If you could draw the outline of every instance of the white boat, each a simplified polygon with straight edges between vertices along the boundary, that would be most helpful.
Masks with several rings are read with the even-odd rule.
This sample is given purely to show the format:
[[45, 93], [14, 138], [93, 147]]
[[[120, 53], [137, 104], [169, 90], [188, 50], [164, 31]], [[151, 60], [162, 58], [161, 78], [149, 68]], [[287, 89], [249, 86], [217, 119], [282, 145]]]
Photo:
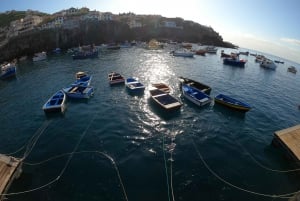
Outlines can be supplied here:
[[143, 92], [145, 88], [146, 87], [135, 78], [129, 77], [131, 78], [127, 78], [125, 81], [125, 84], [126, 88], [132, 92]]
[[209, 53], [216, 54], [218, 49], [216, 47], [212, 46], [207, 46], [206, 48], [206, 52]]
[[55, 94], [51, 96], [47, 102], [43, 105], [42, 109], [43, 109], [45, 113], [52, 112], [59, 112], [63, 113], [64, 112], [66, 108], [65, 104], [66, 100], [66, 94], [61, 90], [60, 90], [55, 93]]
[[203, 106], [210, 103], [212, 100], [212, 98], [200, 90], [197, 89], [188, 85], [184, 84], [182, 84], [182, 93], [184, 97], [195, 104], [199, 106]]
[[64, 88], [63, 90], [69, 98], [80, 99], [87, 99], [91, 97], [93, 95], [94, 91], [93, 87], [89, 86], [72, 86], [70, 87]]
[[108, 78], [110, 85], [119, 84], [121, 84], [125, 82], [125, 78], [120, 74], [115, 72], [112, 72], [108, 74]]
[[44, 52], [35, 53], [33, 59], [34, 62], [44, 60], [48, 57], [47, 56], [46, 52], [42, 51]]
[[276, 65], [272, 60], [267, 59], [263, 60], [260, 64], [260, 66], [266, 68], [274, 70], [278, 67]]

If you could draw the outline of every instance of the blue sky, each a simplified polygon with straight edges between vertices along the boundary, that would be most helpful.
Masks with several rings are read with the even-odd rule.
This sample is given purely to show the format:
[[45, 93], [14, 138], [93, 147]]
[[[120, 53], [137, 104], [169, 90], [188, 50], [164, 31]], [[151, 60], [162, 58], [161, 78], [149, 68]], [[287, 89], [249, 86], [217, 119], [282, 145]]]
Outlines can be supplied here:
[[0, 12], [11, 10], [25, 10], [29, 9], [36, 10], [52, 14], [58, 11], [72, 7], [78, 8], [87, 7], [92, 10], [96, 10], [104, 12], [109, 11], [115, 14], [126, 12], [133, 12], [136, 14], [159, 14], [166, 17], [181, 17], [187, 20], [191, 20], [201, 24], [210, 26], [215, 30], [220, 33], [224, 40], [229, 41], [242, 47], [264, 52], [268, 53], [300, 63], [300, 28], [298, 20], [300, 19], [300, 0], [252, 0], [248, 1], [238, 0], [164, 0], [102, 0], [51, 0], [47, 1], [29, 0], [1, 0]]

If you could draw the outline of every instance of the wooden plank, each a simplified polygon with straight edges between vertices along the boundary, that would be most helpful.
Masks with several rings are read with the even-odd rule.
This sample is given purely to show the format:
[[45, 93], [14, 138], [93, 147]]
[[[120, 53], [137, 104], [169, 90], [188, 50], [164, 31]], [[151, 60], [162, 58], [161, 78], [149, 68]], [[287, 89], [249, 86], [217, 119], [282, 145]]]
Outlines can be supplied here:
[[280, 130], [275, 132], [275, 138], [280, 141], [280, 142], [293, 156], [296, 160], [300, 161], [300, 124], [286, 129]]
[[[0, 194], [6, 193], [5, 192], [9, 189], [7, 189], [14, 178], [15, 176], [16, 171], [19, 167], [21, 160], [13, 157], [0, 154]], [[0, 200], [2, 200], [4, 196], [0, 196]]]

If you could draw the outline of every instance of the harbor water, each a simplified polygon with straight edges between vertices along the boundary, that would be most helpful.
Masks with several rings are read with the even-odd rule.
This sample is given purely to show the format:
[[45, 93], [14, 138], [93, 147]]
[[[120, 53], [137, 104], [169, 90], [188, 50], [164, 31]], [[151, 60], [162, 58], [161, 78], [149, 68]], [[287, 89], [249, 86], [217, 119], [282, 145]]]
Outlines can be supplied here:
[[[294, 163], [286, 158], [284, 152], [271, 144], [275, 131], [299, 124], [300, 114], [298, 107], [300, 103], [300, 89], [299, 74], [287, 73], [287, 67], [300, 65], [284, 60], [285, 64], [277, 64], [277, 70], [262, 69], [252, 56], [240, 56], [248, 61], [244, 67], [224, 66], [220, 56], [221, 48], [214, 54], [208, 54], [191, 58], [173, 57], [169, 52], [173, 49], [149, 50], [137, 47], [114, 50], [101, 50], [97, 59], [73, 60], [69, 54], [49, 55], [47, 60], [38, 62], [26, 61], [19, 63], [17, 67], [17, 75], [15, 79], [0, 81], [0, 105], [1, 111], [0, 122], [0, 153], [21, 157], [26, 153], [21, 177], [14, 181], [7, 193], [20, 193], [6, 197], [13, 201], [20, 200], [24, 201], [47, 200], [63, 201], [67, 200], [152, 201], [245, 200], [257, 201], [266, 200], [280, 200], [276, 195], [287, 198], [300, 189], [299, 172], [287, 172], [283, 171], [297, 168]], [[201, 108], [194, 105], [183, 98], [179, 89], [178, 76], [190, 78], [212, 86], [211, 97], [223, 93], [250, 104], [253, 108], [245, 114], [212, 104]], [[52, 94], [75, 81], [75, 73], [79, 71], [84, 71], [93, 76], [91, 84], [95, 90], [94, 95], [88, 100], [80, 101], [68, 100], [66, 114], [46, 116], [41, 108]], [[150, 100], [149, 87], [155, 82], [164, 82], [172, 88], [171, 94], [184, 103], [179, 112], [171, 113], [164, 112]], [[145, 92], [137, 96], [128, 93], [124, 85], [110, 86], [106, 76], [113, 71], [119, 72], [125, 77], [137, 77], [146, 87]], [[279, 59], [274, 56], [269, 55], [269, 59]], [[229, 53], [235, 50], [223, 49]]]

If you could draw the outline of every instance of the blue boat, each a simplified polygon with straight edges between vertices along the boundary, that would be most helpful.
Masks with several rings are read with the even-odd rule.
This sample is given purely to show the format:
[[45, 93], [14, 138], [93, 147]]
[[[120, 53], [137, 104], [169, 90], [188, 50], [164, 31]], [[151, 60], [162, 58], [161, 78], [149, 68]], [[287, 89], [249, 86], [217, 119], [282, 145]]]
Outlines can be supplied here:
[[217, 103], [225, 106], [242, 112], [246, 112], [250, 110], [251, 108], [252, 107], [248, 104], [238, 100], [230, 97], [223, 94], [220, 94], [215, 97], [215, 103]]
[[91, 81], [92, 79], [92, 75], [90, 76], [85, 74], [85, 75], [82, 76], [78, 78], [77, 79], [71, 86], [83, 86], [85, 87], [90, 86]]
[[16, 65], [14, 64], [9, 63], [1, 66], [1, 71], [0, 78], [3, 79], [9, 78], [15, 76], [16, 74]]
[[125, 85], [128, 90], [132, 92], [143, 92], [145, 90], [145, 86], [141, 83], [135, 78], [129, 77], [131, 78], [127, 78], [125, 81]]
[[246, 62], [247, 62], [246, 60], [233, 58], [224, 58], [223, 60], [223, 64], [228, 65], [235, 66], [244, 67]]
[[59, 112], [63, 113], [64, 112], [66, 108], [65, 104], [66, 100], [66, 94], [61, 90], [60, 90], [55, 93], [55, 94], [51, 96], [47, 102], [43, 105], [42, 109], [43, 109], [45, 113], [52, 112]]
[[166, 110], [174, 110], [179, 109], [182, 105], [183, 104], [176, 99], [176, 98], [165, 92], [156, 88], [150, 90], [150, 94], [152, 99], [153, 100], [162, 108]]
[[69, 87], [63, 89], [63, 90], [69, 98], [80, 99], [87, 99], [89, 98], [93, 95], [94, 91], [93, 87], [89, 86], [71, 86]]
[[212, 98], [200, 90], [197, 89], [185, 84], [182, 84], [182, 93], [184, 97], [193, 103], [199, 106], [203, 106], [207, 104], [211, 103], [212, 99]]

